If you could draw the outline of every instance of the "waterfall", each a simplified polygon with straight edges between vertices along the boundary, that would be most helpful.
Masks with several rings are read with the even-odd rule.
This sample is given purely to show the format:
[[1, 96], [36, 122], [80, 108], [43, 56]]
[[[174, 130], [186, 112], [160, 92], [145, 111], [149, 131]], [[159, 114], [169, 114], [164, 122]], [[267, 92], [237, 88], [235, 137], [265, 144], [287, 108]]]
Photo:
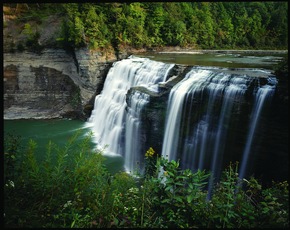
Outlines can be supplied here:
[[141, 166], [141, 162], [143, 162], [142, 157], [145, 155], [141, 153], [140, 136], [140, 130], [141, 126], [140, 122], [140, 116], [142, 108], [149, 102], [149, 94], [144, 94], [140, 92], [134, 92], [130, 99], [130, 108], [128, 108], [127, 116], [126, 121], [126, 136], [125, 140], [126, 144], [125, 155], [124, 159], [126, 160], [124, 165], [127, 172], [132, 172], [142, 170]]
[[[162, 156], [170, 160], [180, 160], [180, 164], [184, 169], [188, 168], [194, 171], [205, 169], [213, 173], [209, 183], [209, 188], [213, 186], [214, 179], [218, 179], [223, 168], [227, 163], [224, 158], [227, 153], [227, 159], [233, 159], [240, 161], [239, 157], [242, 156], [240, 172], [242, 176], [245, 175], [245, 171], [258, 122], [262, 108], [266, 101], [273, 91], [275, 83], [267, 84], [261, 87], [259, 77], [251, 77], [244, 74], [233, 74], [229, 71], [222, 71], [215, 69], [209, 69], [199, 68], [192, 68], [183, 79], [173, 87], [170, 93], [168, 103], [164, 137], [163, 139]], [[251, 110], [253, 111], [251, 117], [247, 120], [241, 119], [244, 107], [249, 106], [246, 97], [253, 88], [257, 92], [252, 95], [255, 102]], [[235, 127], [249, 127], [249, 131], [243, 139], [241, 134], [236, 138]], [[247, 142], [242, 145], [246, 148], [241, 154], [237, 148], [228, 150], [230, 145], [241, 143], [244, 138]], [[238, 124], [241, 122], [248, 122], [245, 124]], [[236, 143], [231, 143], [234, 139]]]
[[141, 86], [153, 91], [158, 91], [158, 83], [166, 81], [167, 75], [174, 64], [168, 64], [151, 60], [147, 58], [140, 58], [132, 56], [127, 59], [115, 62], [108, 72], [102, 92], [95, 97], [94, 108], [86, 126], [91, 128], [93, 132], [93, 139], [99, 149], [104, 149], [104, 154], [111, 155], [126, 155], [125, 159], [126, 170], [131, 171], [135, 161], [139, 160], [138, 146], [140, 123], [139, 119], [139, 114], [148, 99], [144, 94], [134, 94], [130, 100], [132, 108], [126, 109], [126, 95], [129, 89], [136, 86]]
[[[252, 153], [261, 114], [264, 106], [274, 91], [276, 84], [276, 78], [260, 77], [259, 70], [254, 70], [255, 74], [248, 74], [251, 70], [233, 71], [228, 69], [209, 67], [192, 67], [182, 80], [173, 86], [169, 93], [165, 119], [164, 134], [157, 137], [162, 141], [162, 156], [170, 160], [179, 160], [182, 168], [194, 171], [206, 169], [213, 174], [209, 181], [209, 190], [213, 185], [215, 180], [219, 179], [221, 172], [230, 161], [241, 161], [239, 173], [242, 178], [247, 175], [248, 165], [251, 161]], [[106, 78], [102, 92], [96, 96], [93, 111], [86, 125], [92, 128], [94, 141], [99, 149], [104, 149], [104, 155], [120, 155], [124, 157], [124, 165], [125, 171], [134, 173], [138, 170], [142, 171], [142, 165], [146, 138], [142, 121], [145, 109], [150, 101], [150, 94], [155, 95], [159, 93], [159, 82], [166, 82], [170, 71], [174, 65], [151, 60], [147, 58], [140, 58], [132, 56], [130, 58], [115, 62], [109, 71]], [[158, 129], [154, 126], [154, 139]], [[263, 72], [263, 76], [270, 76]]]
[[246, 145], [242, 156], [241, 164], [240, 168], [239, 175], [240, 178], [244, 178], [246, 175], [246, 171], [250, 154], [251, 152], [252, 143], [254, 139], [255, 130], [258, 125], [259, 119], [261, 112], [266, 100], [271, 98], [274, 92], [277, 82], [276, 78], [268, 78], [268, 84], [261, 87], [256, 90], [258, 91], [254, 91], [255, 102], [253, 108], [251, 115], [251, 121], [249, 127], [249, 131], [247, 137]]
[[[167, 111], [166, 125], [163, 143], [162, 156], [170, 160], [175, 160], [177, 157], [177, 149], [179, 138], [180, 132], [177, 132], [180, 130], [181, 118], [185, 97], [192, 87], [196, 89], [201, 89], [203, 83], [205, 79], [209, 77], [209, 71], [206, 70], [198, 71], [193, 70], [187, 74], [184, 79], [175, 86], [170, 92], [168, 106]], [[197, 77], [189, 77], [195, 74]]]

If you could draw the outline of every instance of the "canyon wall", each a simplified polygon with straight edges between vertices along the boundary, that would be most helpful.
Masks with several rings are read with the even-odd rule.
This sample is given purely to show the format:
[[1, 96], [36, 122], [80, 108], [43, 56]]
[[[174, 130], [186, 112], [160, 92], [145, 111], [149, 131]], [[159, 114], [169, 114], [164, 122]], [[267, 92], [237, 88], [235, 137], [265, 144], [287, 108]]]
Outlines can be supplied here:
[[106, 75], [113, 62], [117, 60], [112, 56], [109, 60], [100, 53], [96, 52], [90, 52], [85, 48], [76, 50], [72, 54], [60, 49], [45, 49], [39, 54], [31, 52], [5, 52], [3, 60], [3, 86], [4, 108], [4, 119], [40, 119], [63, 118], [78, 118], [86, 119], [90, 114], [95, 95], [101, 91]]

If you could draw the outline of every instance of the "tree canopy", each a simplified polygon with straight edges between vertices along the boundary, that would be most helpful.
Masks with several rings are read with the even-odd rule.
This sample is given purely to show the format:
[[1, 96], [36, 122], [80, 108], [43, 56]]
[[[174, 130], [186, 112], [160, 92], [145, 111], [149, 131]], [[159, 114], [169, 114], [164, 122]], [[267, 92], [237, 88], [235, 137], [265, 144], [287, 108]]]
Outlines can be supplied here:
[[[241, 49], [245, 48], [256, 49], [283, 49], [288, 48], [288, 2], [267, 2], [132, 2], [120, 3], [114, 2], [110, 3], [106, 2], [92, 3], [57, 3], [22, 4], [27, 6], [22, 8], [25, 14], [29, 15], [43, 15], [43, 12], [51, 13], [57, 11], [63, 19], [62, 40], [75, 47], [87, 45], [92, 49], [105, 48], [111, 45], [116, 49], [125, 46], [130, 46], [136, 48], [151, 48], [165, 46], [173, 46], [188, 47], [208, 49]], [[60, 4], [56, 9], [55, 4]]]

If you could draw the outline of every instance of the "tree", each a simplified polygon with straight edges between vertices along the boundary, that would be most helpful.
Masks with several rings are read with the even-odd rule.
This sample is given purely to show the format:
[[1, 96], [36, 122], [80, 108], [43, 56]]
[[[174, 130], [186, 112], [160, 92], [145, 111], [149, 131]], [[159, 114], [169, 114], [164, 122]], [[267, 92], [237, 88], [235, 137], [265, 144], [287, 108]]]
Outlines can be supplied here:
[[148, 3], [144, 5], [147, 13], [147, 16], [145, 22], [145, 28], [147, 32], [149, 46], [159, 46], [164, 44], [164, 42], [162, 39], [162, 28], [165, 22], [165, 14], [162, 4], [162, 3], [158, 2], [155, 4]]
[[275, 1], [274, 8], [272, 14], [270, 25], [271, 36], [275, 35], [274, 36], [275, 39], [273, 43], [281, 47], [286, 46], [287, 46], [288, 42], [288, 2], [282, 2], [276, 3]]
[[223, 2], [214, 2], [216, 3], [211, 3], [211, 7], [212, 17], [217, 19], [213, 21], [214, 25], [215, 47], [230, 47], [232, 46], [233, 38], [234, 27], [232, 23], [232, 21], [223, 4]]
[[200, 13], [198, 14], [199, 24], [199, 44], [204, 48], [212, 48], [214, 45], [214, 36], [213, 19], [210, 10], [210, 3], [205, 2], [201, 2], [200, 7]]

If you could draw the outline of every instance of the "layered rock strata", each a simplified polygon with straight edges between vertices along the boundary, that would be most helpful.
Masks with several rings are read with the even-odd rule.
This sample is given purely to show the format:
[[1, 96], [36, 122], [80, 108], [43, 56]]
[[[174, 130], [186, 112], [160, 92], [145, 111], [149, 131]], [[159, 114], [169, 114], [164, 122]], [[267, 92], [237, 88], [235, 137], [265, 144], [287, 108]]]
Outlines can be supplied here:
[[63, 118], [85, 118], [89, 115], [95, 95], [101, 91], [106, 75], [113, 61], [98, 61], [102, 58], [101, 54], [89, 52], [85, 49], [76, 50], [72, 55], [61, 49], [46, 49], [39, 54], [28, 52], [4, 53], [3, 74], [4, 119], [40, 119]]

